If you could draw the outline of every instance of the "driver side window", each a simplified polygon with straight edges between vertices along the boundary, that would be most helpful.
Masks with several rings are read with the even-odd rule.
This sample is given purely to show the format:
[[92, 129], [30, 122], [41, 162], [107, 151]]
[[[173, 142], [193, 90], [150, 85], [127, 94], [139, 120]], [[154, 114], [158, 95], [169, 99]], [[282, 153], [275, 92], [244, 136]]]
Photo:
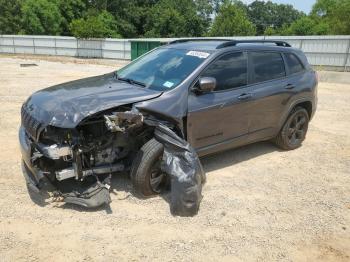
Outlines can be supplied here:
[[211, 64], [205, 70], [201, 75], [201, 77], [214, 77], [217, 82], [216, 89], [213, 91], [218, 91], [232, 89], [242, 87], [247, 85], [248, 72], [247, 63], [247, 57], [246, 53], [240, 52], [233, 53], [227, 54], [220, 57]]

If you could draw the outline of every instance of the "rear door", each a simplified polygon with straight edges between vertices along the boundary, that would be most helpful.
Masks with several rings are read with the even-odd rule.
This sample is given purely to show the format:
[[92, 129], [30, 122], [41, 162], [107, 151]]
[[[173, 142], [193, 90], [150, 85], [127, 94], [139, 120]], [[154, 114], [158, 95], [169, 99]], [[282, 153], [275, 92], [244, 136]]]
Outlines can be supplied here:
[[251, 115], [250, 114], [249, 132], [252, 138], [261, 139], [274, 135], [285, 106], [290, 96], [288, 82], [286, 78], [286, 70], [283, 57], [280, 52], [262, 51], [250, 51], [249, 56], [250, 71], [249, 82], [251, 85], [253, 96]]
[[248, 105], [251, 98], [251, 94], [250, 89], [247, 85], [248, 80], [247, 55], [245, 52], [226, 53], [210, 64], [202, 73], [200, 77], [214, 77], [217, 81], [217, 87], [213, 92], [204, 94], [196, 94], [190, 91], [188, 103], [187, 138], [191, 145], [199, 151], [209, 146], [228, 143], [233, 139], [244, 136], [248, 134]]
[[309, 76], [305, 73], [307, 73], [307, 71], [305, 67], [298, 57], [298, 56], [292, 53], [283, 53], [284, 60], [285, 60], [287, 75], [287, 81], [288, 81], [287, 85], [288, 85], [286, 90], [289, 90], [290, 93], [294, 93], [296, 91], [300, 92], [301, 91], [308, 88], [309, 87], [308, 82], [309, 84]]

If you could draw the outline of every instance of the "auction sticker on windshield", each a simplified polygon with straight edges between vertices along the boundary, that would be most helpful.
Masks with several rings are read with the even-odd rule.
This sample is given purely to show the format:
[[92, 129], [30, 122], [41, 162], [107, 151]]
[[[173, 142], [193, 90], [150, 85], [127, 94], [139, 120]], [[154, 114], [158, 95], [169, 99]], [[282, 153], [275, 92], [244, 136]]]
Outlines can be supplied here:
[[204, 58], [204, 59], [208, 57], [210, 54], [206, 52], [194, 51], [189, 51], [186, 55], [190, 56], [194, 56], [200, 58]]
[[175, 84], [169, 81], [168, 81], [164, 83], [163, 86], [169, 88], [170, 88]]

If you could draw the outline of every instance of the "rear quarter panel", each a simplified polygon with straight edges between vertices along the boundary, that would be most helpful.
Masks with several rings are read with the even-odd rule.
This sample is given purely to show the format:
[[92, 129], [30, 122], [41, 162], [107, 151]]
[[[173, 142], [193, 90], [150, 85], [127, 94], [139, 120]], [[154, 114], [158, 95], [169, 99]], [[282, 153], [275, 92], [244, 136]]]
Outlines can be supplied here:
[[301, 103], [306, 102], [312, 102], [312, 113], [311, 118], [316, 110], [317, 102], [317, 85], [318, 85], [315, 73], [311, 68], [301, 73], [295, 74], [288, 77], [288, 81], [295, 85], [295, 89], [291, 90], [291, 95], [287, 97], [283, 102], [285, 105], [283, 113], [279, 123], [277, 132], [279, 131], [287, 119], [289, 114], [295, 106]]

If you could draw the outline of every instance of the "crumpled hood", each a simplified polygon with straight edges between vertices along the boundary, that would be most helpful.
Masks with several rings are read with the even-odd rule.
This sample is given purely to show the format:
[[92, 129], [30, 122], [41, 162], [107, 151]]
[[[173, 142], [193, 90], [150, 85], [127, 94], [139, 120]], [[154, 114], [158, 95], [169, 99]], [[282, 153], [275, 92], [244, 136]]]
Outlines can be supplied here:
[[115, 77], [114, 73], [110, 73], [105, 75], [87, 78], [74, 81], [54, 86], [38, 91], [31, 96], [24, 105], [24, 109], [39, 122], [45, 125], [50, 125], [63, 128], [74, 128], [85, 118], [96, 113], [119, 106], [147, 100], [160, 96], [162, 92], [152, 90], [136, 86], [126, 83], [118, 81]]

